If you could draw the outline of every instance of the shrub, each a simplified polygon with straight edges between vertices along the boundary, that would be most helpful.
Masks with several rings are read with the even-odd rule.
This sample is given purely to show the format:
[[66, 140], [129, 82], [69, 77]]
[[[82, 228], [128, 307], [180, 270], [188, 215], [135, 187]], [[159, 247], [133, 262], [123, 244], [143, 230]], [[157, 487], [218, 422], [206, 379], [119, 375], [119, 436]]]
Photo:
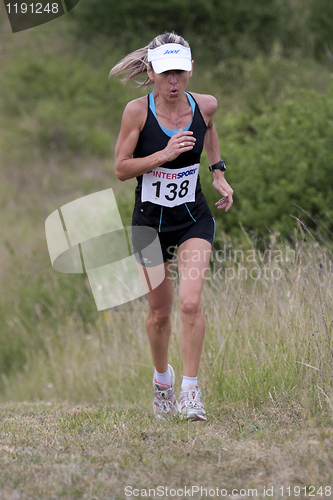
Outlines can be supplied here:
[[130, 51], [147, 44], [157, 34], [167, 31], [176, 31], [189, 41], [196, 54], [196, 58], [210, 62], [216, 62], [235, 53], [247, 56], [253, 56], [256, 51], [261, 50], [269, 52], [274, 40], [283, 35], [290, 15], [289, 2], [273, 0], [240, 0], [236, 2], [229, 0], [170, 0], [152, 3], [147, 0], [129, 0], [120, 3], [112, 0], [106, 3], [100, 0], [93, 0], [80, 4], [79, 8], [71, 11], [71, 16], [75, 23], [75, 31], [79, 37], [92, 38], [99, 35], [106, 36], [122, 46], [124, 51]]
[[[263, 108], [263, 112], [258, 115], [253, 112], [240, 113], [236, 116], [229, 114], [222, 123], [218, 123], [219, 134], [223, 141], [223, 156], [230, 168], [227, 172], [226, 177], [234, 189], [234, 205], [227, 216], [217, 214], [219, 226], [231, 234], [238, 233], [240, 222], [248, 230], [267, 235], [267, 230], [272, 231], [277, 229], [287, 237], [295, 226], [294, 218], [304, 214], [303, 210], [311, 216], [308, 222], [309, 227], [316, 227], [318, 219], [325, 219], [329, 229], [333, 230], [333, 211], [332, 207], [333, 185], [333, 85], [324, 95], [314, 90], [296, 89], [285, 91], [282, 96]], [[216, 193], [210, 184], [204, 187], [212, 206], [217, 198]], [[204, 182], [208, 182], [206, 176]]]

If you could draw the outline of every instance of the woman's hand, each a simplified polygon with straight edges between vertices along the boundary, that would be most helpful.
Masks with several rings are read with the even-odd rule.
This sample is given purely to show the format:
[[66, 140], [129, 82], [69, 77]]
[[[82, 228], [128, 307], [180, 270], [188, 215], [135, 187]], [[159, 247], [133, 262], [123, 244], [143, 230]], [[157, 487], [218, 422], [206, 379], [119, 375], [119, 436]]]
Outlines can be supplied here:
[[214, 204], [219, 209], [225, 209], [226, 213], [230, 209], [233, 203], [233, 191], [232, 189], [224, 177], [224, 172], [220, 170], [214, 170], [213, 173], [213, 187], [224, 197]]
[[166, 147], [163, 152], [164, 152], [167, 161], [171, 161], [175, 159], [182, 153], [192, 150], [195, 144], [196, 140], [193, 136], [193, 131], [183, 131], [181, 128], [175, 135], [171, 137]]

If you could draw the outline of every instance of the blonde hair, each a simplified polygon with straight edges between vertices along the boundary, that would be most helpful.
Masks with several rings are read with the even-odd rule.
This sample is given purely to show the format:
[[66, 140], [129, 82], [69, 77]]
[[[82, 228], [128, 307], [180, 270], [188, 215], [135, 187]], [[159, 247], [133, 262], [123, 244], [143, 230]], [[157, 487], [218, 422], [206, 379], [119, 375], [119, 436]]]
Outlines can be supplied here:
[[[188, 42], [174, 32], [166, 32], [166, 33], [156, 36], [148, 45], [129, 54], [114, 66], [109, 73], [109, 77], [114, 76], [118, 76], [123, 74], [127, 75], [120, 81], [124, 84], [140, 75], [147, 72], [148, 56], [148, 49], [153, 49], [159, 46], [169, 43], [176, 43], [189, 48]], [[148, 77], [142, 82], [137, 82], [139, 87], [147, 86], [153, 83]]]

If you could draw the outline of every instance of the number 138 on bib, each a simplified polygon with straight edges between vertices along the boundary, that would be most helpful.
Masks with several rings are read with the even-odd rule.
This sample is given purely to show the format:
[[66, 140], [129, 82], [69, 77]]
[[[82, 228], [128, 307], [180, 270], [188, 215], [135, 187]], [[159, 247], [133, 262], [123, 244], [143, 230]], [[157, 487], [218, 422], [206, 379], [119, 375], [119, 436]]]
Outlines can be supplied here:
[[143, 174], [142, 185], [142, 201], [148, 201], [162, 206], [171, 207], [180, 205], [188, 202], [195, 201], [195, 193], [199, 168], [199, 163], [191, 166], [177, 169], [168, 169], [159, 167], [147, 173]]

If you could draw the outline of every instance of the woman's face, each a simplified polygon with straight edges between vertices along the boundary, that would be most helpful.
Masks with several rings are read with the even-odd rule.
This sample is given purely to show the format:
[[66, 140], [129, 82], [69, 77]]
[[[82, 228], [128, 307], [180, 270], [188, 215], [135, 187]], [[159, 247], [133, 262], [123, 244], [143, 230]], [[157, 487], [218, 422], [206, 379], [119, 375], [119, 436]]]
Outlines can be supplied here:
[[148, 75], [151, 80], [154, 81], [157, 91], [164, 97], [168, 100], [173, 101], [180, 99], [183, 95], [188, 83], [189, 79], [192, 75], [192, 71], [176, 70], [171, 70], [163, 72], [158, 74], [153, 71], [154, 70], [147, 66]]

